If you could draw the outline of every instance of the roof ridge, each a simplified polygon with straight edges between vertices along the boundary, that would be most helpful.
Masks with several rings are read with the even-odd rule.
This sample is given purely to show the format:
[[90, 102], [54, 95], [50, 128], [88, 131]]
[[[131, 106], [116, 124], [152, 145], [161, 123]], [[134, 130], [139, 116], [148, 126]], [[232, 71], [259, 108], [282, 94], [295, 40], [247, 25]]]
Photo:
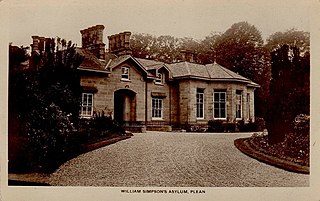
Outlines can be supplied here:
[[209, 72], [208, 67], [209, 66], [205, 65], [204, 66], [207, 72], [210, 79], [212, 78], [210, 73]]
[[[229, 70], [223, 67], [217, 63], [213, 63], [213, 65], [216, 65], [225, 72], [233, 78], [237, 78], [235, 77], [230, 73], [226, 70]], [[242, 76], [241, 75], [241, 77], [242, 77]]]
[[190, 67], [188, 63], [188, 62], [185, 61], [185, 63], [187, 67], [188, 75], [191, 75]]

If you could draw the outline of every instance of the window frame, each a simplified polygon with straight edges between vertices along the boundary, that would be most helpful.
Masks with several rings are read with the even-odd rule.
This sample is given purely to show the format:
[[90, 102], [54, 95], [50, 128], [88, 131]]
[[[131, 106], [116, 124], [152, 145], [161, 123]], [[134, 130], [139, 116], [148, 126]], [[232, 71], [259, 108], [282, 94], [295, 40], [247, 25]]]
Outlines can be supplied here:
[[155, 84], [162, 85], [164, 83], [163, 78], [163, 74], [161, 73], [157, 73], [158, 76], [157, 77], [155, 80]]
[[[93, 93], [83, 92], [82, 95], [81, 99], [81, 103], [80, 116], [83, 117], [92, 117], [93, 115], [93, 100], [94, 96]], [[88, 104], [84, 105], [84, 98], [86, 95], [86, 103]], [[90, 106], [88, 99], [89, 101], [89, 97], [91, 97], [91, 104]], [[88, 108], [91, 107], [91, 110], [89, 111]], [[83, 109], [86, 108], [86, 110]], [[89, 114], [87, 113], [89, 112]]]
[[[198, 88], [197, 87], [196, 96], [196, 119], [204, 119], [205, 115], [204, 113], [205, 111], [204, 112], [205, 102], [204, 89]], [[202, 104], [202, 108], [201, 110], [201, 106]], [[202, 102], [200, 101], [201, 99], [202, 101]], [[201, 115], [202, 113], [202, 117]], [[199, 96], [201, 97], [198, 97]]]
[[[227, 94], [226, 90], [214, 90], [213, 93], [213, 119], [220, 120], [226, 120], [227, 118]], [[215, 114], [215, 103], [218, 104], [218, 108], [217, 109], [219, 110], [219, 114], [217, 115], [220, 117], [216, 117], [215, 116], [216, 112]], [[224, 115], [226, 117], [221, 117], [222, 116], [221, 113], [222, 108], [220, 107], [222, 103], [223, 105], [224, 103], [224, 112], [225, 110]], [[215, 96], [217, 93], [219, 97], [217, 98], [219, 99], [217, 103], [215, 100]], [[224, 94], [224, 102], [220, 101], [222, 100], [221, 98], [221, 94]]]
[[[122, 66], [121, 69], [121, 80], [128, 81], [130, 80], [130, 67], [126, 66]], [[127, 69], [127, 73], [124, 73], [125, 70], [123, 69]]]
[[[151, 114], [152, 112], [151, 116], [152, 120], [163, 120], [163, 112], [164, 114], [163, 109], [164, 109], [163, 102], [164, 102], [163, 99], [165, 98], [159, 97], [152, 97], [151, 104]], [[160, 115], [160, 116], [158, 115], [159, 113]], [[160, 110], [160, 114], [159, 112]], [[155, 106], [157, 107], [154, 107]], [[159, 107], [160, 106], [162, 107]]]
[[[243, 118], [243, 99], [242, 101], [243, 97], [243, 91], [239, 90], [236, 90], [236, 97], [235, 101], [236, 111], [236, 120], [242, 120]], [[238, 106], [240, 106], [240, 113], [238, 113], [239, 111]], [[240, 117], [238, 117], [238, 114], [240, 114]], [[240, 103], [237, 102], [240, 101]]]

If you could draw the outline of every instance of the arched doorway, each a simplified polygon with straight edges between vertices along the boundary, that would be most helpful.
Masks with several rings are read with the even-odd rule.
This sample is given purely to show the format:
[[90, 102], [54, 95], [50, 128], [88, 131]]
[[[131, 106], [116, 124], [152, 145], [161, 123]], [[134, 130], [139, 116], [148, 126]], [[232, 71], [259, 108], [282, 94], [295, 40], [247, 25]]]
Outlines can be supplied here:
[[136, 121], [136, 94], [134, 91], [127, 89], [121, 89], [114, 92], [114, 119], [119, 122], [131, 122]]

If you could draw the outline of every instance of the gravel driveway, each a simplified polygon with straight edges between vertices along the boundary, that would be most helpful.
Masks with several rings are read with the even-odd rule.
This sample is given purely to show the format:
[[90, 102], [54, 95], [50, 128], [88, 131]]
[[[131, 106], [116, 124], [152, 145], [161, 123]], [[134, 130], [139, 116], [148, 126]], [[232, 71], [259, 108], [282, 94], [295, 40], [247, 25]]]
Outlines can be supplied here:
[[247, 137], [251, 134], [214, 134], [174, 133], [149, 132], [136, 134], [131, 138], [93, 151], [79, 156], [63, 164], [56, 172], [52, 174], [49, 180], [51, 185], [72, 186], [142, 186], [171, 187], [274, 187], [282, 186], [289, 187], [293, 186], [298, 187], [309, 186], [309, 175], [294, 173], [279, 169], [275, 167], [264, 164], [243, 154], [234, 147], [233, 143], [234, 139], [242, 137]]

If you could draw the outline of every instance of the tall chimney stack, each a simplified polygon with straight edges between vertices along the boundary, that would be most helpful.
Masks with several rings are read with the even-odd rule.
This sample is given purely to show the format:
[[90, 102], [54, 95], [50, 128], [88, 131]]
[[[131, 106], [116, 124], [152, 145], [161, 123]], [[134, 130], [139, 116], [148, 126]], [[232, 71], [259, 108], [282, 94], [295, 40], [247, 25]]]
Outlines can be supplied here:
[[109, 52], [117, 55], [118, 56], [132, 54], [132, 51], [130, 45], [130, 40], [131, 32], [124, 32], [117, 34], [109, 36], [108, 35], [109, 45]]
[[100, 59], [105, 59], [105, 45], [103, 42], [103, 31], [105, 27], [102, 25], [95, 25], [97, 26], [93, 26], [86, 29], [81, 30], [80, 32], [82, 36], [82, 47], [91, 51], [94, 55]]
[[194, 53], [190, 50], [181, 50], [182, 61], [190, 62], [194, 62]]

